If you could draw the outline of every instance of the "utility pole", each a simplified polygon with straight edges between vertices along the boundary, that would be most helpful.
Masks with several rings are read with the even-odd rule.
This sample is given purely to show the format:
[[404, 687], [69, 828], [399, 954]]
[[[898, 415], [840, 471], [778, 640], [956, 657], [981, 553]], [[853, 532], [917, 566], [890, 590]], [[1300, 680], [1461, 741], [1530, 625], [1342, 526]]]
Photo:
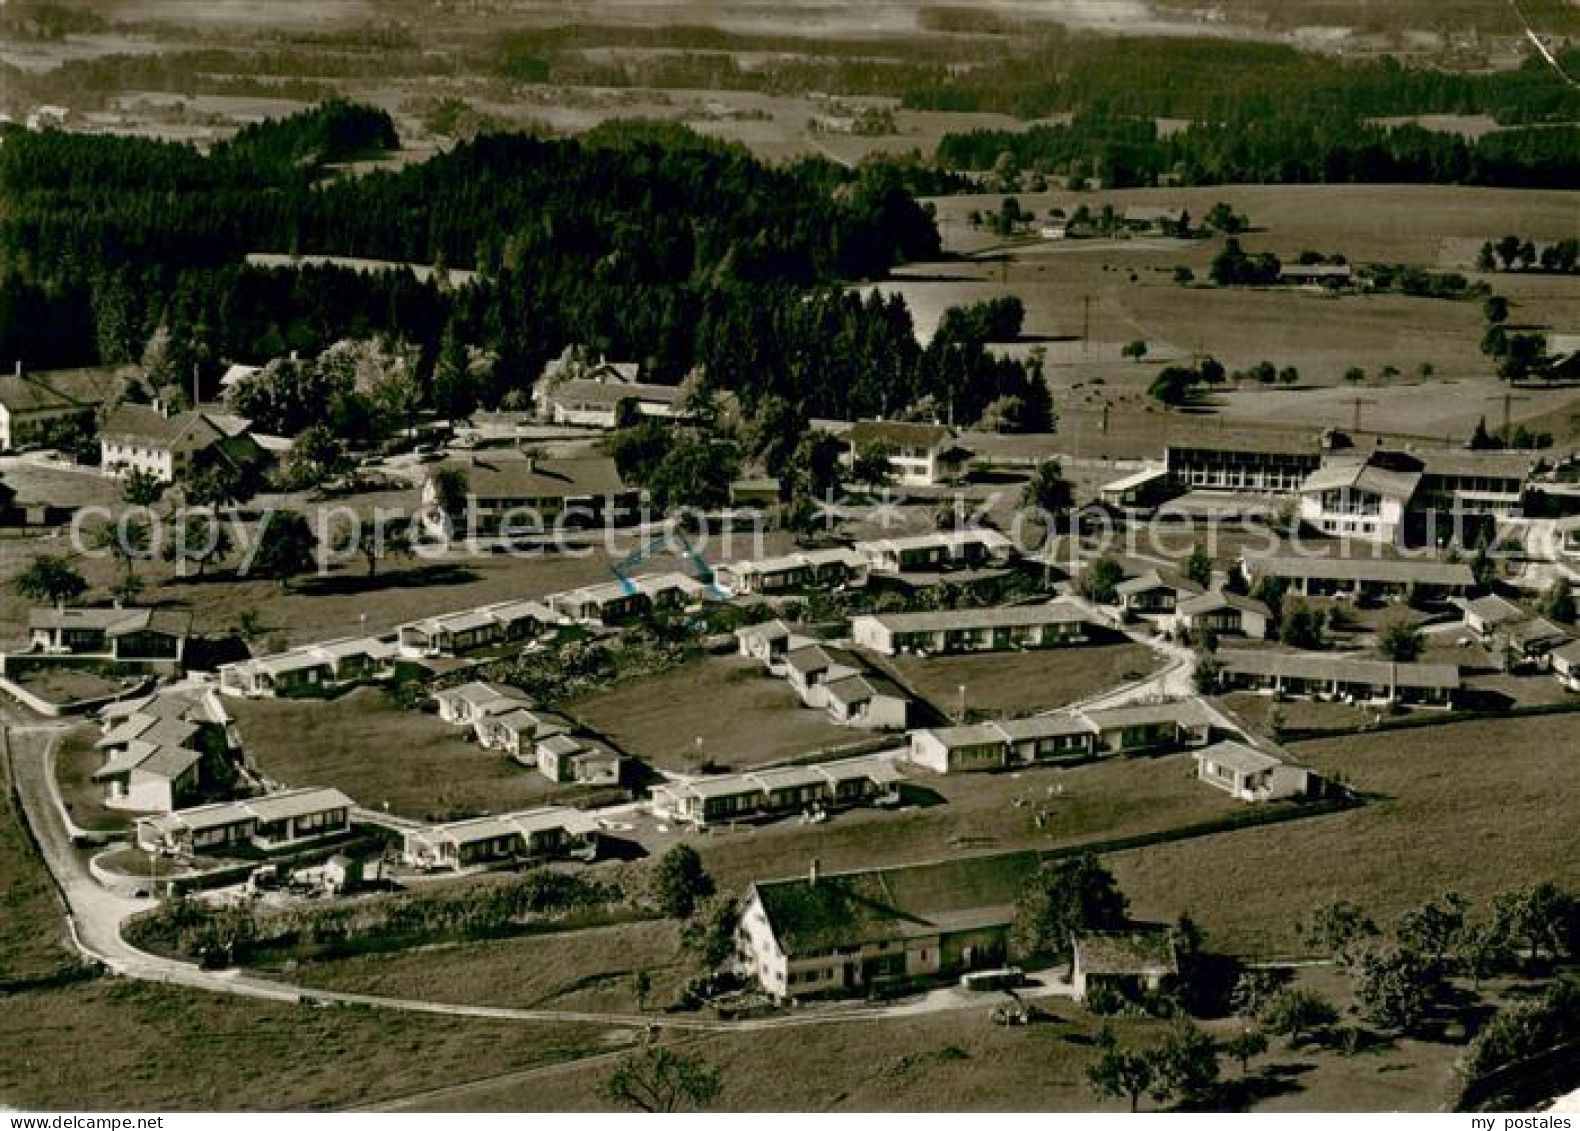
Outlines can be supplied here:
[[1352, 430], [1358, 434], [1361, 430], [1363, 406], [1377, 404], [1374, 400], [1357, 396], [1352, 399], [1353, 411], [1353, 421]]
[[1083, 350], [1083, 355], [1089, 353], [1091, 317], [1091, 296], [1088, 294], [1083, 297], [1083, 330], [1082, 334]]
[[1527, 401], [1528, 397], [1516, 395], [1511, 391], [1506, 391], [1501, 394], [1487, 399], [1491, 401], [1502, 401], [1503, 406], [1502, 427], [1501, 437], [1505, 448], [1510, 447], [1511, 443], [1512, 403]]

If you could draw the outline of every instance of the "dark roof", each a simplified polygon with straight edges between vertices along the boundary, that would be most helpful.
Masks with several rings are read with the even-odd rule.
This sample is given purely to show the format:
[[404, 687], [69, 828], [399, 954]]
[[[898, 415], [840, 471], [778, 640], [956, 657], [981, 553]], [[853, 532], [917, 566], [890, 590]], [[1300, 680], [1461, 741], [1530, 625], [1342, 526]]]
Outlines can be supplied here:
[[754, 888], [779, 945], [788, 955], [801, 954], [872, 941], [903, 938], [977, 926], [1007, 925], [1013, 919], [1013, 907], [1023, 885], [1039, 866], [1039, 854], [1030, 851], [827, 875], [812, 881], [809, 877], [757, 883]]
[[117, 396], [131, 378], [139, 376], [139, 370], [134, 367], [105, 368], [106, 367], [3, 374], [0, 378], [0, 404], [14, 414], [65, 409], [75, 407], [91, 410]]
[[827, 670], [835, 665], [849, 668], [858, 672], [867, 671], [868, 665], [858, 655], [845, 649], [824, 645], [810, 645], [788, 652], [783, 660], [789, 667], [804, 675]]
[[184, 412], [168, 415], [151, 406], [127, 403], [116, 406], [100, 427], [101, 438], [130, 438], [158, 447], [173, 447], [181, 440], [192, 437], [201, 441], [200, 447], [210, 445], [245, 432], [249, 424], [244, 419], [226, 414], [202, 412]]
[[471, 459], [450, 461], [440, 466], [446, 469], [459, 469], [467, 474], [469, 492], [480, 498], [533, 499], [615, 495], [626, 490], [614, 461], [605, 457], [582, 457], [547, 460], [513, 455], [489, 456]]
[[1178, 972], [1177, 956], [1172, 929], [1159, 929], [1077, 934], [1073, 937], [1076, 968], [1088, 975], [1149, 975], [1174, 974]]
[[583, 406], [613, 407], [624, 401], [630, 400], [677, 405], [684, 401], [685, 393], [681, 387], [648, 383], [573, 378], [556, 385], [546, 396], [551, 402]]
[[1474, 576], [1468, 564], [1425, 560], [1322, 557], [1306, 558], [1269, 555], [1245, 558], [1247, 565], [1256, 576], [1300, 577], [1325, 580], [1454, 585], [1469, 587], [1474, 585]]
[[1266, 604], [1252, 597], [1225, 591], [1217, 591], [1202, 594], [1188, 599], [1179, 603], [1176, 610], [1180, 614], [1187, 616], [1211, 612], [1226, 608], [1260, 615], [1271, 619], [1271, 611]]
[[850, 431], [850, 440], [854, 446], [863, 447], [880, 444], [904, 448], [939, 449], [950, 443], [954, 437], [951, 430], [941, 425], [898, 421], [857, 421]]

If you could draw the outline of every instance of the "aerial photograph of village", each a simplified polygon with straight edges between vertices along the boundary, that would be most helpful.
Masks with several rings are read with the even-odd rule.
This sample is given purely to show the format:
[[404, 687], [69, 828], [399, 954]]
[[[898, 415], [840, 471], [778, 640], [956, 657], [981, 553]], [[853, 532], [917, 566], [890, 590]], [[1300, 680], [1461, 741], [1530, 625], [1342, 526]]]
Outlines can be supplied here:
[[1572, 1127], [1580, 1083], [1580, 0], [0, 0], [0, 1113], [946, 1112], [1457, 1113], [1462, 1127]]

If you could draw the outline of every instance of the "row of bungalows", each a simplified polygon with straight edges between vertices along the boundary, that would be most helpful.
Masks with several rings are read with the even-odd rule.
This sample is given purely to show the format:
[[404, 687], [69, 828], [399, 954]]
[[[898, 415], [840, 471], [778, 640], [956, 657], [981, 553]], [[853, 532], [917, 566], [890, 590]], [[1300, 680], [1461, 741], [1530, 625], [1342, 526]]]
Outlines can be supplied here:
[[1037, 764], [1076, 761], [1121, 754], [1204, 746], [1211, 740], [1212, 716], [1198, 700], [1189, 699], [1082, 711], [1074, 710], [1017, 719], [911, 731], [907, 761], [940, 773], [991, 771]]
[[1549, 666], [1551, 653], [1567, 644], [1573, 638], [1568, 630], [1544, 617], [1533, 614], [1515, 603], [1495, 594], [1489, 594], [1474, 599], [1458, 602], [1464, 614], [1464, 623], [1483, 645], [1502, 654], [1514, 666]]
[[220, 688], [223, 693], [239, 697], [254, 698], [322, 694], [362, 683], [389, 679], [394, 676], [398, 647], [395, 642], [371, 637], [341, 639], [302, 646], [275, 654], [222, 665], [219, 669]]
[[31, 608], [28, 617], [29, 648], [32, 652], [49, 656], [95, 657], [113, 663], [165, 675], [179, 674], [183, 668], [187, 643], [191, 633], [192, 613], [181, 610], [138, 608], [86, 608], [55, 606]]
[[549, 595], [544, 601], [552, 609], [566, 619], [582, 623], [612, 625], [660, 611], [681, 609], [705, 600], [717, 599], [718, 592], [714, 586], [684, 573], [671, 572], [621, 579]]
[[233, 762], [239, 747], [229, 714], [211, 686], [181, 685], [143, 697], [111, 703], [100, 711], [102, 734], [95, 744], [106, 760], [92, 776], [104, 789], [104, 805], [114, 809], [165, 813], [192, 803], [225, 788], [234, 778]]
[[564, 716], [534, 709], [528, 698], [515, 688], [474, 680], [433, 694], [442, 721], [472, 729], [481, 747], [499, 751], [526, 767], [536, 768], [546, 779], [557, 784], [618, 785], [622, 779], [625, 761], [614, 749], [597, 740], [575, 734], [575, 724]]
[[774, 817], [797, 813], [820, 814], [856, 806], [893, 804], [899, 800], [898, 784], [903, 778], [890, 756], [880, 754], [829, 762], [755, 770], [743, 773], [666, 782], [652, 788], [650, 806], [655, 817], [698, 829], [726, 822]]
[[560, 807], [545, 807], [525, 811], [412, 828], [403, 831], [402, 860], [409, 866], [420, 869], [456, 871], [499, 864], [565, 859], [588, 861], [597, 859], [600, 828], [596, 819], [579, 810]]
[[1086, 643], [1091, 639], [1092, 618], [1078, 602], [1062, 599], [1040, 604], [1006, 607], [944, 610], [914, 613], [863, 615], [852, 619], [852, 636], [855, 644], [884, 655], [984, 652], [1061, 647]]
[[868, 557], [858, 549], [837, 547], [828, 549], [801, 551], [766, 559], [742, 560], [721, 564], [715, 574], [717, 584], [734, 596], [765, 595], [815, 590], [825, 591], [866, 585], [869, 567]]
[[1007, 562], [1014, 556], [1014, 545], [1009, 537], [998, 531], [984, 527], [862, 542], [856, 546], [866, 557], [870, 572], [884, 574], [926, 573], [962, 569], [972, 569]]
[[888, 677], [874, 671], [864, 659], [848, 649], [822, 644], [812, 644], [786, 653], [783, 658], [784, 677], [805, 707], [825, 711], [833, 723], [870, 729], [904, 729], [909, 719], [911, 704], [909, 695]]
[[1408, 599], [1441, 601], [1464, 596], [1477, 585], [1470, 566], [1463, 563], [1408, 559], [1270, 556], [1245, 557], [1240, 564], [1247, 583], [1253, 588], [1266, 578], [1287, 582], [1289, 593], [1309, 597], [1343, 597], [1357, 600]]
[[420, 657], [453, 656], [480, 649], [529, 641], [563, 618], [548, 605], [532, 600], [512, 600], [448, 614], [431, 617], [401, 625], [396, 632], [401, 654]]
[[1412, 663], [1305, 652], [1287, 652], [1258, 649], [1224, 649], [1217, 654], [1220, 684], [1225, 688], [1260, 691], [1282, 696], [1367, 702], [1396, 702], [1421, 706], [1451, 708], [1462, 686], [1462, 674], [1457, 664]]
[[147, 853], [179, 856], [224, 855], [241, 849], [270, 854], [316, 845], [350, 833], [353, 801], [338, 789], [301, 788], [245, 799], [195, 807], [137, 819], [136, 842]]

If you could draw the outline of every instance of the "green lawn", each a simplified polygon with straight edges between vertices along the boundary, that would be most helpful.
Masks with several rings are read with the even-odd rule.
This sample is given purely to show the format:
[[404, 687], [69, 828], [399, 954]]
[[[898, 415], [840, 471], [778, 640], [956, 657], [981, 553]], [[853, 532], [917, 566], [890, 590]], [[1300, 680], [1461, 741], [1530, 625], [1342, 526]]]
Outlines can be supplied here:
[[950, 718], [958, 714], [961, 685], [965, 687], [966, 710], [990, 717], [1023, 715], [1076, 702], [1114, 685], [1146, 677], [1162, 666], [1158, 655], [1146, 647], [1120, 638], [1114, 642], [1075, 647], [1018, 652], [930, 657], [902, 656], [889, 661], [905, 683]]
[[1450, 889], [1483, 903], [1500, 891], [1546, 878], [1570, 887], [1580, 884], [1580, 859], [1574, 852], [1573, 818], [1580, 804], [1580, 778], [1575, 772], [1577, 724], [1572, 715], [1472, 722], [1298, 744], [1292, 752], [1323, 772], [1344, 777], [1373, 801], [1360, 809], [1272, 827], [1245, 830], [1113, 855], [1109, 861], [1141, 916], [1171, 919], [1188, 910], [1219, 944], [1240, 954], [1298, 954], [1296, 921], [1315, 906], [1341, 899], [1357, 902], [1383, 921]]
[[436, 715], [399, 709], [381, 689], [362, 688], [333, 701], [299, 700], [236, 701], [232, 706], [245, 750], [266, 776], [292, 786], [331, 786], [340, 788], [360, 804], [420, 819], [441, 819], [461, 814], [514, 811], [568, 795], [536, 772], [470, 740], [471, 730], [443, 723]]
[[650, 1003], [659, 1007], [674, 1000], [680, 983], [692, 972], [688, 954], [681, 950], [678, 923], [668, 920], [625, 923], [573, 932], [555, 933], [302, 964], [290, 975], [293, 981], [313, 986], [401, 997], [419, 997], [458, 1003], [516, 1007], [635, 1012], [641, 1007], [634, 977], [645, 970], [652, 982]]
[[741, 657], [707, 657], [655, 676], [631, 680], [563, 705], [565, 711], [627, 751], [661, 769], [695, 773], [703, 762], [739, 770], [871, 738], [869, 732], [833, 725], [822, 712], [803, 708], [785, 680], [768, 675], [759, 664]]
[[300, 1110], [350, 1106], [470, 1079], [560, 1062], [606, 1050], [611, 1042], [627, 1039], [625, 1031], [587, 1025], [531, 1025], [354, 1008], [276, 1004], [147, 983], [104, 980], [67, 989], [17, 995], [0, 1008], [0, 1044], [12, 1051], [0, 1060], [0, 1095], [11, 1104], [48, 1110]]
[[[1088, 1087], [1086, 1075], [1103, 1022], [1067, 1000], [1042, 1002], [1053, 1018], [1020, 1029], [994, 1026], [988, 1013], [1003, 997], [984, 993], [979, 1008], [911, 1017], [679, 1039], [688, 1051], [721, 1069], [723, 1086], [718, 1108], [733, 1111], [1126, 1111], [1128, 1103], [1099, 1099]], [[1228, 1101], [1229, 1108], [1322, 1111], [1439, 1111], [1449, 1099], [1455, 1047], [1407, 1041], [1351, 1057], [1318, 1048], [1288, 1049], [1277, 1039], [1268, 1054], [1251, 1062], [1251, 1075], [1261, 1097], [1254, 1102]], [[445, 1102], [472, 1110], [597, 1110], [606, 1105], [597, 1092], [607, 1068], [572, 1068], [541, 1079], [469, 1090]], [[1119, 1019], [1108, 1025], [1125, 1044], [1141, 1048], [1163, 1038], [1166, 1022]], [[1205, 1026], [1220, 1042], [1239, 1032], [1241, 1023], [1230, 1019]], [[1241, 1078], [1239, 1066], [1222, 1058], [1223, 1079], [1235, 1086]], [[1313, 984], [1331, 994], [1320, 973]], [[1157, 1106], [1145, 1099], [1143, 1111]]]
[[[9, 777], [9, 757], [3, 745], [13, 740], [0, 733], [0, 867], [0, 979], [39, 977], [63, 968], [74, 956], [65, 938], [63, 912], [54, 885], [26, 833], [13, 806]], [[37, 756], [37, 751], [29, 750], [25, 756]]]
[[[821, 825], [804, 825], [795, 820], [689, 836], [723, 888], [743, 888], [753, 880], [799, 874], [814, 857], [829, 871], [933, 859], [951, 855], [1030, 848], [1046, 848], [1167, 829], [1235, 813], [1238, 805], [1220, 792], [1197, 782], [1188, 753], [1155, 758], [1118, 759], [1070, 769], [1036, 768], [1015, 773], [939, 775], [908, 767], [906, 771], [923, 802], [898, 812], [853, 809]], [[656, 854], [675, 838], [671, 836], [647, 845]], [[1047, 813], [1043, 829], [1036, 828], [1037, 811]]]

